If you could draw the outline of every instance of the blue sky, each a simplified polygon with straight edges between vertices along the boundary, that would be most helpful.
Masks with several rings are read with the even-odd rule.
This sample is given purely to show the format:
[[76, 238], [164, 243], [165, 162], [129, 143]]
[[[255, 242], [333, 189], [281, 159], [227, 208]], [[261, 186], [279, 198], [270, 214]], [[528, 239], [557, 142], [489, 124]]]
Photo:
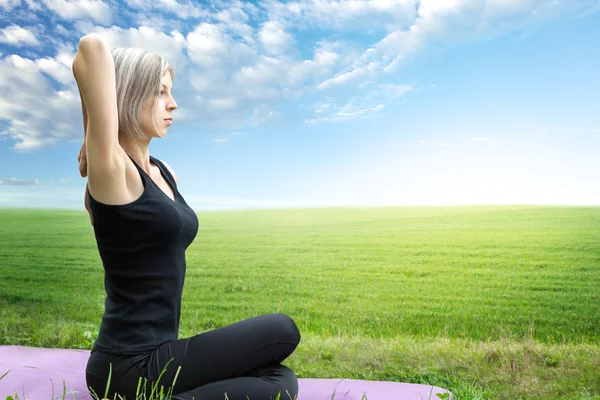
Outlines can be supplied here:
[[166, 1], [0, 0], [0, 199], [0, 207], [41, 207], [82, 209], [85, 180], [78, 175], [77, 160], [83, 129], [78, 93], [70, 68], [80, 36], [94, 31], [104, 36], [110, 46], [134, 46], [158, 52], [174, 64], [176, 71], [173, 94], [179, 106], [167, 138], [151, 143], [151, 154], [168, 162], [179, 175], [181, 193], [196, 210], [266, 207], [495, 204], [600, 204], [600, 113], [600, 50], [600, 1], [494, 0], [454, 0], [233, 2], [213, 3]]

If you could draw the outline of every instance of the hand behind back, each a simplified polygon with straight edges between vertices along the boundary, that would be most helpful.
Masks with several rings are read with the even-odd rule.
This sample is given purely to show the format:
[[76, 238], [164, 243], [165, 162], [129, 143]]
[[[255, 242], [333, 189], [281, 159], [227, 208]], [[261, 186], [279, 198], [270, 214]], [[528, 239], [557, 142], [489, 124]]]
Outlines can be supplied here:
[[87, 158], [86, 147], [85, 138], [83, 142], [78, 156], [79, 172], [82, 177], [86, 177], [87, 175]]

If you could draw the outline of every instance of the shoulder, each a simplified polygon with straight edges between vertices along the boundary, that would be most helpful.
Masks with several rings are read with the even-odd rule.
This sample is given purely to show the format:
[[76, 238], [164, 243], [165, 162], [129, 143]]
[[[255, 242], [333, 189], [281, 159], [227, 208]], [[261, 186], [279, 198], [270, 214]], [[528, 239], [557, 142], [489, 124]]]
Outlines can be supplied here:
[[172, 167], [165, 161], [163, 160], [159, 160], [169, 171], [173, 176], [173, 179], [174, 177], [176, 183], [178, 184], [178, 178]]

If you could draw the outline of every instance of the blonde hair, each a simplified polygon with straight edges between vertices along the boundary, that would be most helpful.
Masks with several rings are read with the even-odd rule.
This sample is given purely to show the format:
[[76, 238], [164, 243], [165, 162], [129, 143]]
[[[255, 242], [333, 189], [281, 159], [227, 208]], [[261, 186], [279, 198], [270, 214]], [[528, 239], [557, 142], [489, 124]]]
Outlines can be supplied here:
[[[141, 114], [144, 105], [152, 96], [156, 96], [152, 108], [152, 115], [155, 116], [159, 93], [161, 89], [161, 78], [168, 71], [174, 80], [174, 69], [164, 58], [157, 54], [149, 51], [137, 48], [122, 48], [118, 47], [111, 50], [115, 66], [119, 133], [126, 133], [138, 139], [146, 139], [146, 134], [142, 131]], [[153, 116], [153, 127], [158, 130], [157, 121]]]

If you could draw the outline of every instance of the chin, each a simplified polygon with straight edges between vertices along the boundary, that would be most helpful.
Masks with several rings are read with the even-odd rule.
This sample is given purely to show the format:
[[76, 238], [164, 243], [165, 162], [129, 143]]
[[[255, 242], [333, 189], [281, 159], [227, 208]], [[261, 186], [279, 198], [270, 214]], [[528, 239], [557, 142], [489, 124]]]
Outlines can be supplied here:
[[156, 132], [153, 136], [152, 134], [152, 138], [156, 138], [158, 139], [163, 138], [167, 136], [167, 132], [166, 130], [163, 132]]

